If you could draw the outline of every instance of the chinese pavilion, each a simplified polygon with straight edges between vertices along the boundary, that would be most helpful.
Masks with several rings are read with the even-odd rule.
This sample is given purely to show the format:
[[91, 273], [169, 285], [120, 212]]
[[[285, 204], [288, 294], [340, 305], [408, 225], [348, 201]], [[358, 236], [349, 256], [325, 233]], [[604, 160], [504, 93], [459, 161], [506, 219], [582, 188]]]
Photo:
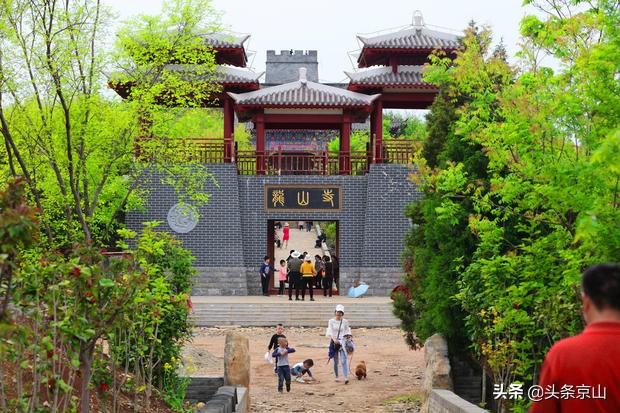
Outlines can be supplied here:
[[381, 94], [374, 103], [371, 118], [371, 147], [374, 153], [375, 162], [384, 162], [384, 150], [382, 132], [382, 109], [426, 109], [431, 105], [437, 92], [434, 86], [423, 81], [422, 74], [424, 64], [428, 62], [429, 55], [438, 49], [453, 57], [459, 46], [459, 38], [451, 34], [428, 29], [423, 22], [422, 16], [418, 11], [414, 16], [414, 25], [402, 30], [373, 37], [357, 36], [363, 46], [357, 60], [358, 68], [371, 68], [357, 72], [345, 72], [350, 80], [348, 90], [369, 94]]

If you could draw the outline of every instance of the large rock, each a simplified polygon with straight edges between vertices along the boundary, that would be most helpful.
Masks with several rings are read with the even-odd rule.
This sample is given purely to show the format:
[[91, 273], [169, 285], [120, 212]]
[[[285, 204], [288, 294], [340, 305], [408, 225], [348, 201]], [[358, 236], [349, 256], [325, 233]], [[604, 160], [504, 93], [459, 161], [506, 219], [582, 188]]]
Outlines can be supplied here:
[[446, 340], [439, 334], [435, 334], [426, 340], [424, 344], [425, 358], [425, 371], [422, 385], [424, 394], [425, 402], [422, 409], [423, 413], [428, 411], [428, 399], [433, 389], [444, 389], [453, 391], [453, 384], [451, 376], [451, 368], [448, 353], [448, 346]]
[[228, 386], [241, 386], [249, 388], [250, 380], [250, 364], [249, 339], [246, 337], [237, 333], [230, 332], [226, 335], [224, 355], [224, 384]]

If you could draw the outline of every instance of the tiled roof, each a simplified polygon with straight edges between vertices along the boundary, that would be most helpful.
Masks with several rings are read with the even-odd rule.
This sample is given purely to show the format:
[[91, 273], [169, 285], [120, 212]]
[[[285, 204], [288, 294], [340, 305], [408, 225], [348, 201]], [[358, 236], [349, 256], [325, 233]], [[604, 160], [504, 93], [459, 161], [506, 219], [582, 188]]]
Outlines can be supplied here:
[[382, 67], [356, 72], [344, 72], [350, 79], [350, 84], [369, 85], [384, 85], [391, 86], [418, 85], [422, 87], [432, 87], [432, 85], [427, 83], [423, 80], [423, 66], [419, 66], [399, 65], [397, 69], [397, 73], [393, 73], [392, 67]]
[[369, 37], [357, 36], [365, 48], [384, 48], [389, 49], [400, 48], [423, 49], [453, 49], [459, 47], [459, 37], [453, 34], [431, 30], [423, 26], [419, 27], [411, 26], [411, 27], [390, 33], [373, 37]]
[[338, 107], [364, 106], [368, 106], [380, 95], [367, 95], [350, 91], [343, 89], [309, 81], [305, 79], [305, 72], [302, 74], [303, 67], [300, 71], [300, 80], [280, 85], [240, 94], [228, 93], [235, 101], [239, 105], [253, 105], [283, 107], [305, 107], [314, 107], [318, 106], [340, 108]]
[[202, 36], [207, 44], [211, 45], [214, 48], [243, 48], [243, 45], [251, 35], [245, 35], [239, 36], [224, 34], [217, 33], [215, 34], [208, 34]]
[[[218, 65], [216, 68], [216, 72], [213, 80], [223, 84], [233, 84], [254, 83], [258, 83], [260, 78], [264, 73], [257, 73], [247, 69], [240, 69], [232, 66]], [[182, 72], [187, 74], [187, 80], [191, 79], [192, 75], [196, 75], [194, 80], [200, 80], [201, 75], [199, 74], [194, 65], [171, 64], [166, 66], [166, 70]]]

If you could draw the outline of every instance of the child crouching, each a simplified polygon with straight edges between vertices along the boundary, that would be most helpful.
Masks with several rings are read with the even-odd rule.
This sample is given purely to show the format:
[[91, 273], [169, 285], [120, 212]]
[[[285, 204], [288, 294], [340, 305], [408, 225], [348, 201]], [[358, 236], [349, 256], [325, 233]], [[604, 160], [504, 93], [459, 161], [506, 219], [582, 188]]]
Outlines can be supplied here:
[[288, 358], [288, 354], [296, 352], [294, 348], [288, 347], [288, 342], [286, 338], [282, 337], [278, 339], [278, 346], [275, 350], [272, 355], [276, 360], [276, 365], [278, 376], [278, 390], [281, 394], [283, 391], [283, 384], [285, 380], [286, 386], [287, 392], [290, 392], [291, 376], [291, 372]]
[[303, 377], [307, 372], [310, 381], [313, 381], [314, 379], [310, 370], [310, 369], [314, 364], [312, 359], [306, 359], [303, 363], [299, 363], [295, 364], [291, 370], [291, 374], [295, 377], [295, 381], [298, 382], [305, 383]]

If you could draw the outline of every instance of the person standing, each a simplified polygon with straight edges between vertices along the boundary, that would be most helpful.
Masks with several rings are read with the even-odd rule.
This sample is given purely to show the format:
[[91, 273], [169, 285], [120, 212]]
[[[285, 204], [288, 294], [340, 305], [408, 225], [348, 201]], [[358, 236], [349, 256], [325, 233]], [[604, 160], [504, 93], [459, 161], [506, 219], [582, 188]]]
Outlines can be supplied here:
[[296, 300], [299, 300], [300, 281], [300, 271], [302, 263], [301, 259], [299, 258], [301, 254], [297, 251], [293, 251], [291, 254], [291, 258], [288, 263], [289, 271], [289, 285], [288, 290], [289, 300], [292, 300], [292, 292], [294, 288], [295, 290]]
[[304, 223], [305, 225], [304, 221], [299, 221], [298, 224], [298, 229], [301, 231], [303, 231], [304, 227]]
[[278, 338], [278, 346], [275, 350], [272, 355], [276, 360], [276, 367], [278, 375], [278, 390], [281, 394], [283, 391], [283, 383], [286, 382], [286, 386], [287, 392], [290, 392], [291, 378], [290, 366], [288, 358], [288, 354], [294, 353], [295, 349], [288, 346], [288, 342], [286, 338]]
[[282, 248], [287, 248], [288, 246], [289, 241], [290, 237], [290, 228], [288, 223], [287, 221], [284, 225], [283, 229]]
[[[538, 383], [547, 396], [553, 390], [558, 397], [546, 397], [542, 400], [533, 402], [529, 412], [536, 413], [620, 412], [620, 264], [605, 264], [593, 266], [585, 270], [582, 277], [582, 311], [586, 326], [582, 333], [559, 341], [553, 345], [546, 356]], [[561, 392], [569, 396], [559, 397]]]
[[313, 278], [316, 274], [315, 267], [310, 256], [307, 256], [304, 263], [301, 265], [302, 289], [302, 301], [306, 300], [305, 299], [306, 288], [309, 288], [310, 301], [314, 301], [313, 294], [313, 288], [314, 278]]
[[[284, 336], [285, 329], [282, 323], [278, 323], [276, 327], [276, 331], [272, 336], [269, 343], [268, 348], [268, 352], [270, 352], [278, 347], [278, 342], [279, 338], [286, 338], [285, 334]], [[277, 363], [274, 363], [274, 373], [277, 374]]]
[[333, 265], [333, 278], [334, 284], [338, 290], [340, 289], [339, 280], [339, 259], [335, 254], [331, 254], [331, 258]]
[[334, 369], [335, 381], [339, 382], [339, 371], [338, 367], [339, 361], [342, 365], [342, 371], [345, 385], [349, 383], [348, 376], [349, 371], [348, 369], [346, 352], [343, 344], [345, 335], [351, 335], [351, 330], [348, 321], [344, 317], [344, 306], [340, 304], [336, 306], [335, 313], [335, 317], [329, 320], [327, 329], [326, 336], [330, 338], [329, 351], [329, 358], [334, 360]]
[[270, 256], [264, 256], [264, 261], [259, 270], [261, 281], [262, 289], [262, 293], [264, 296], [268, 296], [268, 290], [270, 274], [274, 269], [270, 262]]
[[288, 275], [287, 272], [286, 262], [283, 258], [281, 261], [280, 259], [280, 266], [278, 270], [279, 279], [279, 288], [278, 295], [280, 296], [284, 294], [285, 284]]
[[324, 267], [323, 288], [324, 295], [326, 298], [329, 292], [329, 297], [332, 297], [333, 281], [333, 264], [329, 256], [325, 255], [323, 258], [324, 262]]
[[320, 255], [316, 254], [314, 258], [315, 258], [315, 263], [314, 261], [316, 275], [315, 280], [315, 286], [318, 290], [322, 288], [322, 281], [324, 273], [324, 264], [322, 259]]

